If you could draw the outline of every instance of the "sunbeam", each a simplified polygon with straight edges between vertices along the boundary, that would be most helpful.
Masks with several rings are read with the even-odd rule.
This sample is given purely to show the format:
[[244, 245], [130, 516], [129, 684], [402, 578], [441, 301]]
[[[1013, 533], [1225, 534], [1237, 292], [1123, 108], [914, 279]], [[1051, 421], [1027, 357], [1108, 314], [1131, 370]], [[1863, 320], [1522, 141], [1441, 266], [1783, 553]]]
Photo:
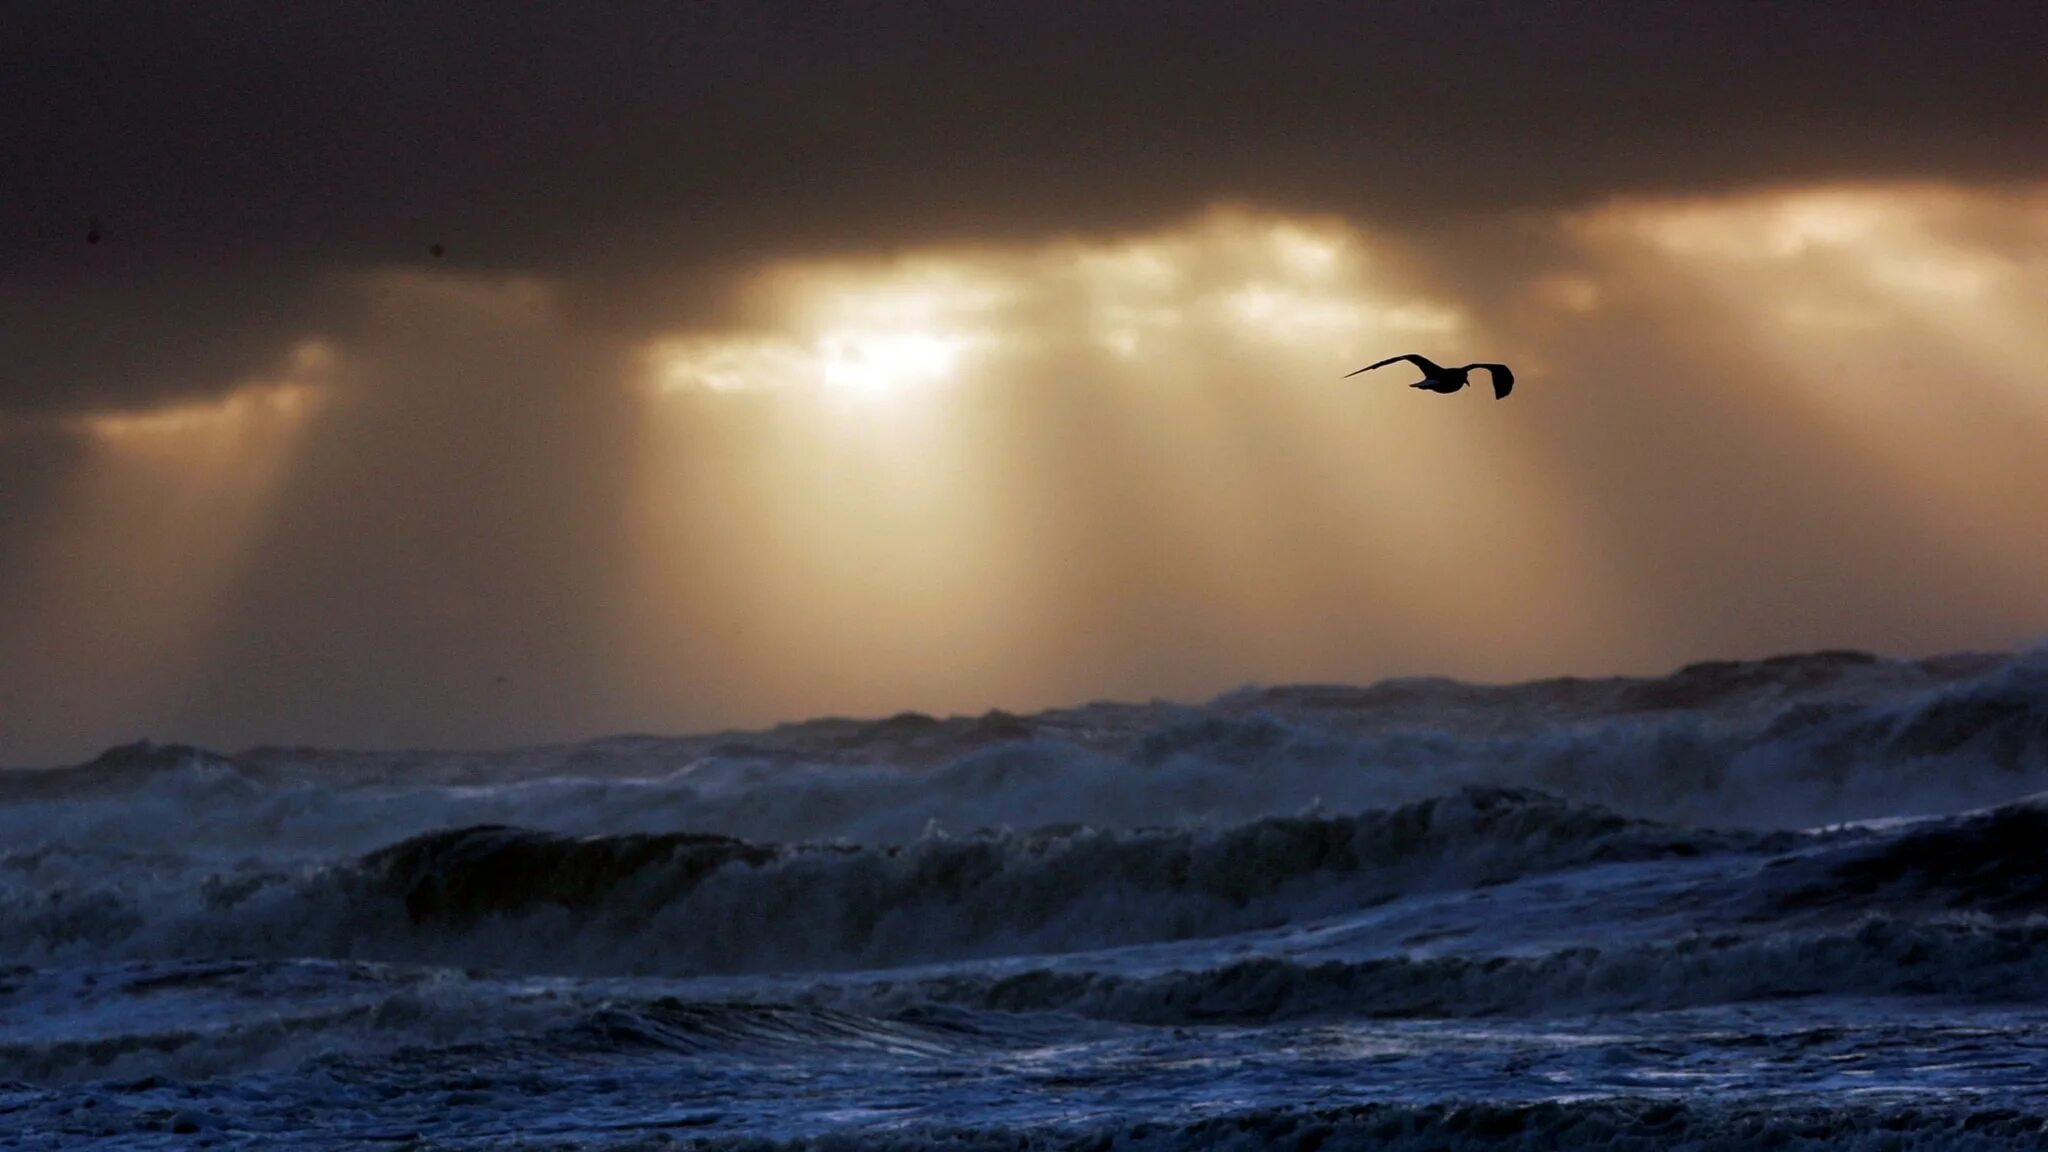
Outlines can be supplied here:
[[1956, 544], [1993, 567], [2002, 586], [2015, 594], [2037, 584], [2044, 556], [2025, 524], [2048, 522], [2048, 471], [2038, 447], [2048, 428], [2048, 394], [2042, 366], [2048, 347], [2036, 318], [2048, 307], [2048, 276], [2041, 271], [2048, 244], [2048, 199], [2035, 192], [1998, 193], [1918, 188], [1821, 190], [1698, 203], [1637, 203], [1588, 214], [1578, 224], [1610, 269], [1663, 293], [1690, 283], [1709, 293], [1716, 313], [1706, 324], [1763, 356], [1781, 396], [1856, 443], [1878, 472], [1905, 482], [1900, 494], [1928, 524], [1966, 535]]
[[7, 678], [15, 681], [22, 715], [56, 715], [118, 732], [176, 724], [199, 678], [205, 642], [234, 608], [222, 599], [251, 559], [251, 551], [303, 440], [324, 405], [336, 352], [323, 341], [307, 341], [269, 378], [246, 382], [218, 398], [140, 410], [86, 414], [63, 421], [60, 432], [81, 442], [66, 488], [56, 495], [55, 527], [20, 570], [27, 584], [8, 589], [0, 610], [0, 628], [13, 637]]
[[[752, 717], [774, 707], [849, 711], [887, 706], [885, 697], [964, 709], [1102, 690], [1139, 678], [1176, 693], [1216, 692], [1248, 677], [1345, 677], [1406, 660], [1503, 671], [1583, 616], [1570, 608], [1603, 579], [1520, 442], [1511, 413], [1409, 404], [1412, 393], [1339, 377], [1357, 358], [1391, 348], [1456, 346], [1486, 340], [1459, 308], [1405, 284], [1396, 246], [1339, 221], [1218, 208], [1171, 230], [1098, 240], [910, 252], [885, 260], [774, 266], [740, 283], [741, 326], [657, 336], [640, 353], [647, 406], [639, 589], [621, 634], [668, 653], [648, 660], [650, 683], [684, 684], [683, 664], [712, 662], [725, 671], [718, 687]], [[1513, 597], [1498, 574], [1518, 570]]]

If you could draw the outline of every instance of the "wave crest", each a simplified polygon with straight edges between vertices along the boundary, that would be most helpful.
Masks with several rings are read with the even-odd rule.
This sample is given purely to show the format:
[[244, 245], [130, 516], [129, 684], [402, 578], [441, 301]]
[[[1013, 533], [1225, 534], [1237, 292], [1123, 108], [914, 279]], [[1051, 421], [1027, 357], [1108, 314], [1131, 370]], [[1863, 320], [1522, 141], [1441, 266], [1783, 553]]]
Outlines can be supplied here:
[[674, 975], [912, 963], [1218, 936], [1348, 911], [1413, 893], [1495, 883], [1586, 863], [1680, 857], [1769, 846], [1776, 839], [1752, 833], [1704, 831], [1647, 821], [1525, 790], [1474, 788], [1414, 804], [1352, 816], [1271, 817], [1224, 829], [1049, 829], [954, 838], [937, 833], [903, 846], [769, 845], [695, 833], [574, 838], [505, 826], [460, 829], [410, 838], [346, 864], [301, 875], [259, 870], [175, 889], [100, 885], [17, 893], [0, 902], [0, 958], [27, 962], [229, 955], [407, 961], [546, 972]]
[[465, 829], [415, 838], [365, 858], [361, 869], [399, 899], [432, 948], [458, 947], [463, 935], [503, 937], [508, 918], [537, 920], [514, 934], [530, 942], [552, 937], [571, 952], [555, 959], [575, 970], [714, 972], [912, 962], [1053, 949], [1087, 948], [1230, 933], [1363, 906], [1416, 891], [1488, 883], [1595, 861], [1651, 859], [1755, 846], [1757, 837], [1653, 824], [1526, 790], [1469, 789], [1447, 797], [1353, 817], [1268, 818], [1221, 831], [1056, 829], [955, 839], [936, 835], [909, 845], [857, 850], [841, 846], [762, 846], [726, 838], [689, 835], [571, 838], [508, 828]]

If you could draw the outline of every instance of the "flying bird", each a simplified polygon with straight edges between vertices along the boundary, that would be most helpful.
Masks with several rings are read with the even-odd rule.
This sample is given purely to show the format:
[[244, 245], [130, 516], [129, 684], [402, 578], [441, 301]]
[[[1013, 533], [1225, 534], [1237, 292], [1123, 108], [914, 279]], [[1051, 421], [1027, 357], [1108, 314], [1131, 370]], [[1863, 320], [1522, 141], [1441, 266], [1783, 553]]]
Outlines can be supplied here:
[[1415, 383], [1411, 387], [1444, 394], [1455, 393], [1470, 384], [1469, 375], [1473, 369], [1486, 369], [1491, 378], [1496, 399], [1506, 398], [1513, 386], [1514, 379], [1512, 372], [1504, 363], [1475, 363], [1457, 367], [1439, 366], [1421, 355], [1405, 354], [1386, 359], [1349, 373], [1347, 377], [1401, 361], [1410, 361], [1424, 373], [1425, 379]]

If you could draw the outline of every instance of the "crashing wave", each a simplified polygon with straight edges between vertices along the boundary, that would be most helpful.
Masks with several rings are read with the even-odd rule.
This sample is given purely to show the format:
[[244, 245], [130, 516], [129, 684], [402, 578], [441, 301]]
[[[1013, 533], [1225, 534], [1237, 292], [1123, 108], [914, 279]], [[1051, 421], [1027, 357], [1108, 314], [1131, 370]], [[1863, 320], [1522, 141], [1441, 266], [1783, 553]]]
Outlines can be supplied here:
[[270, 870], [217, 878], [178, 893], [89, 886], [58, 891], [0, 888], [0, 958], [29, 962], [133, 956], [254, 955], [414, 961], [553, 972], [690, 974], [908, 963], [1223, 935], [1351, 910], [1417, 892], [1495, 883], [1572, 866], [1756, 849], [1778, 842], [1756, 834], [1711, 832], [1639, 820], [1526, 790], [1470, 789], [1420, 803], [1348, 817], [1273, 817], [1229, 828], [1114, 831], [1074, 828], [956, 838], [936, 834], [910, 844], [857, 849], [841, 845], [769, 846], [704, 835], [573, 837], [487, 826], [426, 834], [301, 878]]
[[1168, 829], [1105, 833], [1084, 828], [925, 841], [865, 850], [834, 846], [767, 847], [703, 836], [568, 838], [501, 828], [467, 829], [421, 837], [367, 857], [362, 866], [402, 899], [414, 923], [462, 931], [485, 917], [534, 913], [548, 906], [575, 912], [579, 939], [610, 939], [623, 956], [655, 942], [669, 971], [726, 971], [886, 963], [1207, 936], [1269, 926], [1434, 888], [1494, 883], [1536, 872], [1594, 862], [1648, 859], [1754, 847], [1757, 837], [1660, 825], [1523, 791], [1470, 789], [1452, 796], [1354, 817], [1271, 818], [1216, 832]]
[[370, 855], [362, 867], [378, 875], [402, 898], [407, 914], [415, 923], [436, 922], [466, 924], [484, 916], [517, 914], [546, 904], [581, 909], [601, 905], [615, 890], [650, 868], [660, 868], [669, 889], [680, 896], [717, 869], [734, 864], [758, 866], [774, 861], [777, 851], [727, 837], [686, 833], [570, 838], [503, 826], [481, 826], [421, 835]]

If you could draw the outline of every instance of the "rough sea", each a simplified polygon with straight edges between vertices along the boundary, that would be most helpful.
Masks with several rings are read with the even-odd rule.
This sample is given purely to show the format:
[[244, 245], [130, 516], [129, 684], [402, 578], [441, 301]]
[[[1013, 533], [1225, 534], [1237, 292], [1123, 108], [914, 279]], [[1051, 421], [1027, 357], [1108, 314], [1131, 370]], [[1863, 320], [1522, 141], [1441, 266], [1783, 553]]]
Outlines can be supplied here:
[[2048, 796], [2048, 653], [1903, 661], [1838, 652], [1691, 667], [1658, 679], [1564, 679], [1501, 687], [1417, 678], [1364, 687], [1247, 688], [1203, 705], [1099, 704], [1027, 716], [827, 720], [704, 738], [626, 737], [492, 754], [123, 746], [74, 769], [0, 771], [0, 1148], [873, 1149], [2048, 1149]]

